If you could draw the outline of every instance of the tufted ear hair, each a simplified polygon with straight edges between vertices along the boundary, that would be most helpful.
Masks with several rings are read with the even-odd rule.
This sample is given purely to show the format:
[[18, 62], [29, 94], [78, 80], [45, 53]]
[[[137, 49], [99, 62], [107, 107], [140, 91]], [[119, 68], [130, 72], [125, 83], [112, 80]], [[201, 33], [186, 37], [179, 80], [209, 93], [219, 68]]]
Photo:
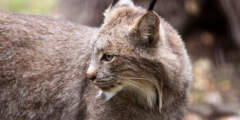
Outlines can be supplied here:
[[112, 5], [110, 6], [115, 6], [116, 4], [119, 0], [112, 0]]
[[132, 1], [133, 0], [112, 0], [112, 3], [111, 8], [117, 5], [121, 6], [122, 5], [132, 5], [130, 6], [134, 5]]
[[155, 5], [157, 1], [158, 0], [151, 0], [149, 6], [148, 11], [152, 11], [153, 10]]
[[159, 39], [160, 23], [160, 19], [156, 12], [151, 11], [147, 11], [144, 15], [139, 18], [136, 23], [133, 27], [130, 32], [130, 42], [136, 46], [137, 48], [137, 46], [146, 48], [147, 47], [154, 47], [160, 38]]

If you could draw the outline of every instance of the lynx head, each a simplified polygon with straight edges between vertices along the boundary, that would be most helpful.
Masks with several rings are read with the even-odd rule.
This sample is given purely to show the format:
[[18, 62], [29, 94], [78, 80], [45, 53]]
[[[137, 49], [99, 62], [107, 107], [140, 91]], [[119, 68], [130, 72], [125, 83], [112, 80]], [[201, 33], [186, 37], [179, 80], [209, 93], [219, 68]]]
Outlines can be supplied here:
[[[104, 23], [101, 27], [93, 44], [93, 51], [91, 57], [91, 61], [88, 68], [87, 73], [88, 78], [100, 89], [100, 94], [106, 97], [106, 100], [109, 100], [118, 93], [122, 91], [129, 91], [141, 96], [137, 99], [145, 100], [150, 108], [157, 107], [161, 110], [164, 91], [163, 90], [165, 82], [169, 81], [174, 78], [180, 69], [178, 60], [183, 58], [179, 55], [186, 54], [184, 46], [180, 38], [173, 29], [167, 30], [169, 26], [152, 10], [156, 0], [152, 1], [148, 10], [135, 6], [131, 0], [122, 0], [118, 1], [114, 0], [113, 5], [106, 10]], [[172, 38], [165, 32], [172, 32]], [[174, 43], [171, 43], [170, 39], [176, 39]], [[174, 84], [180, 81], [175, 82], [168, 82]], [[184, 90], [184, 87], [180, 88]]]

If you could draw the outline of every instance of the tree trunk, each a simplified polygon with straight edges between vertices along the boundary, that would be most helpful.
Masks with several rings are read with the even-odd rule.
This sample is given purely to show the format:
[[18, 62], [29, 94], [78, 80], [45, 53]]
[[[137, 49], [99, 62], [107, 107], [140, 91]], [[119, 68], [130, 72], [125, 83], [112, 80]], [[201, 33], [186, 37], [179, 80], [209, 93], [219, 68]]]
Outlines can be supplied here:
[[220, 0], [220, 2], [224, 11], [225, 11], [226, 17], [228, 18], [228, 22], [230, 26], [231, 30], [231, 33], [233, 38], [235, 42], [238, 46], [239, 48], [240, 46], [240, 1], [238, 0]]

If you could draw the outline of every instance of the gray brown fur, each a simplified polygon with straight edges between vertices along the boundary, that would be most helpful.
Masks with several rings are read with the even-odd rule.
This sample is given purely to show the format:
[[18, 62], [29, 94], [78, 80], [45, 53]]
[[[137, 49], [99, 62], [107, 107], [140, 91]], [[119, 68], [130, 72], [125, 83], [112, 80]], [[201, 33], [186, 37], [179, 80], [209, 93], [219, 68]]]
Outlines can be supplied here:
[[[89, 90], [86, 94], [94, 94], [85, 101], [91, 101], [88, 107], [87, 115], [95, 120], [113, 120], [183, 120], [186, 108], [188, 92], [189, 87], [192, 81], [192, 67], [184, 45], [180, 37], [174, 29], [154, 12], [149, 12], [139, 7], [124, 4], [122, 5], [117, 5], [113, 8], [109, 9], [105, 12], [105, 20], [97, 35], [96, 42], [93, 46], [94, 51], [90, 65], [91, 69], [96, 68], [91, 72], [96, 75], [96, 79], [94, 82], [98, 88]], [[120, 86], [122, 88], [113, 98], [106, 102], [96, 99], [96, 92], [100, 88], [101, 89], [106, 92], [112, 92], [116, 91], [115, 88]], [[104, 53], [112, 54], [116, 56], [116, 60], [110, 63], [102, 63], [98, 58]], [[153, 36], [153, 45], [147, 45], [144, 34], [149, 35], [154, 34], [153, 29], [159, 30], [156, 36]], [[155, 92], [157, 97], [153, 99], [153, 108], [148, 102], [144, 95], [148, 95], [151, 91]], [[166, 34], [166, 41], [163, 40], [160, 33], [159, 23], [153, 21], [158, 19], [163, 27]], [[132, 81], [132, 84], [139, 85], [139, 88], [135, 89], [128, 83]], [[129, 78], [145, 78], [143, 79], [126, 80]], [[162, 99], [163, 104], [159, 106], [160, 102], [159, 99]], [[134, 35], [137, 30], [141, 34]], [[150, 24], [151, 29], [145, 28]], [[144, 22], [141, 26], [139, 21]], [[145, 21], [143, 16], [147, 16]], [[158, 97], [162, 94], [162, 98]], [[108, 86], [106, 91], [105, 86]], [[144, 88], [144, 91], [139, 90]], [[104, 88], [103, 85], [102, 80], [104, 83]]]
[[85, 75], [84, 71], [84, 67], [89, 56], [88, 55], [89, 52], [88, 45], [91, 34], [97, 30], [88, 27], [77, 25], [62, 21], [54, 20], [44, 17], [24, 15], [10, 14], [0, 13], [0, 120], [75, 120], [82, 106], [80, 106], [81, 92], [85, 83], [81, 83]]
[[[105, 22], [99, 30], [82, 26], [75, 25], [42, 17], [19, 15], [0, 14], [0, 96], [0, 119], [3, 120], [74, 120], [183, 120], [186, 109], [188, 92], [192, 79], [191, 64], [184, 46], [181, 39], [174, 29], [166, 22], [162, 18], [158, 17], [165, 31], [167, 42], [163, 44], [161, 39], [156, 39], [159, 35], [154, 37], [155, 45], [146, 46], [135, 42], [131, 42], [131, 40], [142, 40], [136, 38], [133, 31], [128, 31], [130, 27], [134, 28], [138, 27], [137, 23], [143, 15], [148, 14], [147, 11], [139, 7], [124, 5], [118, 5], [104, 13], [106, 17]], [[110, 88], [114, 88], [120, 86], [124, 88], [113, 97], [107, 101], [100, 97], [96, 97], [101, 87], [97, 84], [87, 79], [85, 73], [93, 64], [98, 66], [96, 69], [96, 81], [106, 80], [104, 84]], [[155, 94], [151, 105], [150, 106], [145, 97], [146, 93], [125, 85], [129, 83], [126, 79], [121, 79], [125, 76], [140, 77], [147, 78], [144, 80], [132, 81], [141, 86], [145, 90]], [[95, 58], [101, 57], [101, 52], [107, 52], [116, 55], [116, 60], [111, 63], [104, 64]], [[159, 101], [160, 97], [163, 103], [159, 110]], [[151, 15], [156, 15], [156, 13], [151, 13]], [[158, 96], [162, 93], [162, 97]]]

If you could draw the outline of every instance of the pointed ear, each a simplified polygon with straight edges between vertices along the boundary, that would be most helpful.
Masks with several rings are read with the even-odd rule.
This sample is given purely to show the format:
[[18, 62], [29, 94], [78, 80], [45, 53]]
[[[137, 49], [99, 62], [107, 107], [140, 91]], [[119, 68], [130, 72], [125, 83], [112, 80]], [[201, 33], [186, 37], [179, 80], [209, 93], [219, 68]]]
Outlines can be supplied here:
[[159, 39], [160, 21], [160, 19], [156, 12], [151, 11], [147, 11], [146, 13], [137, 20], [137, 22], [131, 30], [130, 33], [130, 40], [133, 45], [147, 48], [145, 47], [155, 47]]
[[112, 0], [112, 2], [110, 6], [110, 7], [105, 10], [104, 15], [106, 18], [107, 14], [109, 14], [113, 8], [123, 6], [134, 6], [134, 2], [133, 4], [132, 0]]

